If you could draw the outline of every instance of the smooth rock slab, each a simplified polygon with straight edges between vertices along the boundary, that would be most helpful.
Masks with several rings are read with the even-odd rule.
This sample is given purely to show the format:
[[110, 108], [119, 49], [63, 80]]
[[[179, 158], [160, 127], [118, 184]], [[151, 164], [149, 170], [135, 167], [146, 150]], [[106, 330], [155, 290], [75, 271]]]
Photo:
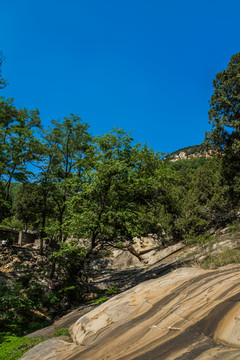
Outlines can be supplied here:
[[178, 251], [184, 248], [186, 246], [182, 243], [180, 242], [161, 250], [153, 250], [140, 256], [141, 259], [145, 264], [152, 265], [164, 259]]
[[76, 348], [75, 344], [64, 341], [57, 338], [53, 338], [45, 341], [37, 345], [31, 349], [21, 357], [21, 360], [63, 360], [65, 359], [65, 355], [66, 353], [70, 353]]
[[[228, 266], [224, 268], [212, 271], [190, 268], [181, 268], [157, 279], [145, 282], [127, 291], [116, 296], [79, 319], [70, 330], [75, 344], [53, 343], [53, 350], [50, 343], [45, 343], [48, 349], [44, 348], [44, 343], [37, 346], [32, 351], [38, 347], [38, 351], [33, 355], [22, 359], [27, 360], [63, 360], [157, 360], [235, 360], [240, 359], [240, 283], [239, 266]], [[45, 354], [51, 350], [49, 357]]]

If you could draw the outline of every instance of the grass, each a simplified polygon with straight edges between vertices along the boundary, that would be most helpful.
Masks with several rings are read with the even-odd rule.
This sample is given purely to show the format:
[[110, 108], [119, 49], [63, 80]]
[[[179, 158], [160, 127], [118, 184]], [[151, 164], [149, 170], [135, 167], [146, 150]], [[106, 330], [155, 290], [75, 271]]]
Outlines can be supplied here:
[[62, 336], [66, 336], [70, 337], [70, 336], [69, 332], [67, 328], [63, 328], [56, 330], [52, 336], [53, 337]]
[[[16, 360], [21, 358], [25, 352], [26, 352], [36, 345], [42, 342], [43, 341], [47, 340], [47, 338], [39, 338], [19, 337], [6, 332], [1, 332], [0, 335], [0, 360]], [[62, 328], [58, 330], [50, 337], [65, 336], [66, 336], [71, 337], [67, 328]]]
[[116, 294], [120, 292], [120, 288], [118, 288], [118, 287], [114, 285], [114, 286], [111, 287], [106, 290], [106, 295], [112, 295]]
[[207, 269], [216, 269], [216, 268], [230, 264], [236, 263], [240, 263], [240, 252], [237, 250], [232, 249], [228, 249], [218, 254], [213, 254], [208, 255], [205, 259], [202, 260], [201, 264], [200, 264], [202, 268]]
[[107, 301], [109, 299], [105, 296], [103, 297], [102, 297], [95, 299], [92, 300], [87, 302], [87, 304], [101, 304]]
[[22, 355], [34, 346], [38, 344], [44, 340], [45, 339], [37, 338], [19, 337], [12, 335], [8, 333], [0, 333], [0, 360], [15, 360], [19, 359]]

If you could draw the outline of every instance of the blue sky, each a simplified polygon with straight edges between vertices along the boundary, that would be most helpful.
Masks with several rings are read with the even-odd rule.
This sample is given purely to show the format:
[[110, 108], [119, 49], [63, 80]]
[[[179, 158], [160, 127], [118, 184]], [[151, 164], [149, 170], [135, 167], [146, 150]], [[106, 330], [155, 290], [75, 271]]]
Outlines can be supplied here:
[[0, 0], [0, 48], [6, 58], [3, 68], [3, 74], [8, 80], [9, 86], [1, 91], [1, 95], [15, 98], [16, 107], [39, 108], [44, 126], [48, 126], [51, 119], [60, 119], [72, 113], [77, 114], [90, 125], [91, 132], [95, 135], [107, 132], [114, 127], [121, 127], [127, 131], [131, 131], [136, 142], [146, 143], [156, 151], [170, 152], [189, 145], [198, 144], [203, 141], [205, 131], [209, 129], [208, 120], [209, 101], [212, 91], [212, 81], [216, 73], [226, 67], [232, 55], [240, 51], [240, 38], [239, 21], [240, 1], [204, 0], [200, 1], [122, 0], [40, 0], [12, 0], [6, 1]]

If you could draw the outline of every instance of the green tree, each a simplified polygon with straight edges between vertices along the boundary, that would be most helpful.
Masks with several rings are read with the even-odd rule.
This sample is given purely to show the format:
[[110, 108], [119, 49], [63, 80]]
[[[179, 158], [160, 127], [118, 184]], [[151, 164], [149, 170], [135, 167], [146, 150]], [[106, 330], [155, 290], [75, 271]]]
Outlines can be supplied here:
[[2, 77], [2, 65], [4, 61], [4, 57], [1, 51], [0, 54], [0, 89], [3, 89], [7, 84], [7, 80]]
[[229, 187], [229, 192], [233, 205], [238, 207], [240, 199], [240, 52], [232, 56], [227, 68], [217, 74], [213, 82], [214, 92], [211, 98], [209, 114], [210, 123], [212, 124], [212, 130], [207, 135], [206, 139], [218, 152], [222, 154], [223, 160], [223, 175]]
[[228, 195], [228, 188], [222, 175], [222, 159], [213, 158], [197, 169], [197, 171], [193, 174], [189, 184], [188, 189], [182, 199], [180, 216], [178, 217], [176, 225], [182, 234], [198, 234], [212, 227], [223, 225], [226, 221], [230, 219], [231, 213], [231, 206]]
[[39, 142], [35, 136], [36, 129], [41, 128], [39, 114], [38, 110], [16, 109], [12, 99], [8, 99], [0, 98], [0, 174], [2, 201], [1, 199], [0, 220], [7, 216], [5, 210], [9, 203], [10, 187], [12, 181], [22, 182], [27, 181], [30, 176], [33, 175], [28, 166], [38, 159], [38, 142]]
[[[163, 165], [160, 161], [161, 154], [155, 153], [146, 146], [132, 145], [133, 140], [131, 135], [120, 129], [116, 129], [108, 133], [95, 139], [96, 144], [94, 162], [94, 167], [85, 173], [81, 186], [81, 190], [69, 199], [68, 218], [65, 224], [67, 229], [72, 229], [73, 235], [91, 240], [91, 247], [90, 251], [96, 247], [99, 243], [103, 245], [110, 242], [113, 244], [122, 240], [130, 240], [135, 236], [145, 235], [151, 232], [162, 233], [163, 228], [159, 223], [159, 210], [158, 202], [166, 199], [163, 189], [165, 170]], [[72, 181], [78, 181], [77, 177]]]
[[218, 73], [213, 81], [214, 92], [211, 97], [209, 115], [210, 124], [212, 124], [212, 130], [207, 135], [208, 141], [220, 150], [224, 147], [229, 140], [234, 136], [234, 142], [239, 141], [240, 129], [240, 52], [231, 57], [231, 59], [226, 69]]
[[[49, 129], [43, 132], [42, 147], [42, 159], [39, 165], [38, 183], [41, 189], [43, 196], [42, 218], [41, 231], [41, 239], [47, 236], [50, 240], [50, 245], [55, 254], [52, 257], [52, 269], [50, 275], [51, 279], [54, 275], [57, 260], [60, 264], [60, 257], [56, 255], [56, 251], [61, 249], [59, 242], [66, 240], [68, 233], [64, 232], [63, 226], [65, 219], [65, 215], [67, 208], [67, 200], [71, 197], [73, 192], [79, 191], [79, 186], [73, 187], [69, 185], [73, 176], [76, 176], [81, 179], [85, 170], [88, 165], [91, 151], [91, 136], [88, 130], [89, 126], [81, 120], [78, 116], [72, 115], [65, 118], [62, 122], [53, 120]], [[51, 216], [47, 216], [48, 203], [50, 202], [53, 210]]]
[[44, 133], [44, 148], [43, 152], [44, 158], [39, 176], [39, 182], [45, 190], [47, 195], [51, 196], [54, 204], [55, 217], [50, 227], [55, 230], [53, 231], [58, 233], [58, 237], [60, 241], [64, 241], [64, 235], [62, 229], [66, 207], [66, 203], [67, 199], [70, 195], [70, 190], [68, 183], [74, 174], [81, 178], [83, 172], [88, 163], [87, 159], [91, 146], [91, 136], [88, 132], [89, 125], [83, 122], [78, 116], [71, 114], [69, 118], [64, 118], [63, 122], [52, 120], [52, 127]]
[[34, 182], [32, 183], [26, 183], [22, 185], [16, 197], [15, 204], [15, 211], [17, 218], [23, 222], [25, 226], [25, 231], [29, 228], [37, 230], [41, 229], [44, 203], [43, 205], [44, 198], [42, 190], [40, 186]]

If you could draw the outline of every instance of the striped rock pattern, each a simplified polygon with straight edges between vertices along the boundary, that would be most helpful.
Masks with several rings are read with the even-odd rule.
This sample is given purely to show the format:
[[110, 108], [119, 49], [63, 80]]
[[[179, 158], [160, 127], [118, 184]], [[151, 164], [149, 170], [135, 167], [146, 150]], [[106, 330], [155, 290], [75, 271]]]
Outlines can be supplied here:
[[[56, 339], [54, 346], [49, 344], [49, 340], [38, 345], [23, 356], [23, 360], [68, 360], [155, 360], [211, 360], [222, 359], [227, 360], [240, 359], [240, 267], [235, 265], [212, 271], [190, 268], [180, 268], [158, 279], [150, 280], [116, 296], [79, 319], [70, 329], [74, 343], [70, 344], [60, 340], [59, 348]], [[49, 345], [51, 349], [51, 357], [49, 354]]]

